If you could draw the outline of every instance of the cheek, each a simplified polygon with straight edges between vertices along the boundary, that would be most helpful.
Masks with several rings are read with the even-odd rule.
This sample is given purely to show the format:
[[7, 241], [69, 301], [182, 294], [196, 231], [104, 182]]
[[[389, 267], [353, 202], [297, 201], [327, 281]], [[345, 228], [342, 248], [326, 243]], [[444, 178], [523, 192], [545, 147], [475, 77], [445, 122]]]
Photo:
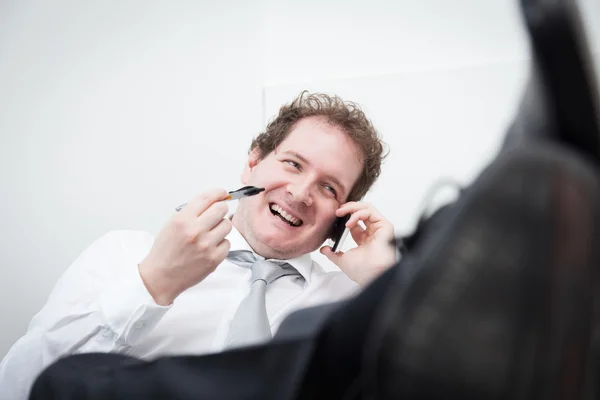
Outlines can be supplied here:
[[256, 167], [251, 176], [250, 183], [256, 186], [264, 187], [267, 191], [278, 187], [285, 184], [289, 180], [286, 174], [279, 165], [271, 163], [263, 163]]
[[261, 217], [260, 212], [261, 205], [264, 204], [264, 200], [260, 199], [262, 198], [261, 194], [256, 196], [254, 196], [239, 200], [239, 202], [234, 212], [242, 217], [246, 221], [255, 220], [260, 220]]
[[319, 230], [325, 231], [324, 232], [324, 234], [329, 234], [332, 227], [336, 219], [335, 216], [335, 211], [338, 207], [330, 209], [329, 208], [320, 215], [318, 226]]
[[246, 208], [254, 210], [251, 212], [254, 214], [258, 208], [262, 207], [266, 202], [264, 195], [259, 195], [257, 196], [253, 196], [243, 200], [246, 204]]

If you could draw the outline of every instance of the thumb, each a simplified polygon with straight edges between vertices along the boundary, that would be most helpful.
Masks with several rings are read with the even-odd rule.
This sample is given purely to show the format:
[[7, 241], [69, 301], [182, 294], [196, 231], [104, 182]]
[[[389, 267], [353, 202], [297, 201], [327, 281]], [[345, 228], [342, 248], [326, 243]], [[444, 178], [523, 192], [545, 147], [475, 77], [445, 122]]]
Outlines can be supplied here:
[[344, 253], [343, 251], [334, 252], [330, 246], [324, 246], [320, 248], [320, 253], [324, 255], [332, 262], [338, 266], [339, 266], [340, 259], [343, 257]]

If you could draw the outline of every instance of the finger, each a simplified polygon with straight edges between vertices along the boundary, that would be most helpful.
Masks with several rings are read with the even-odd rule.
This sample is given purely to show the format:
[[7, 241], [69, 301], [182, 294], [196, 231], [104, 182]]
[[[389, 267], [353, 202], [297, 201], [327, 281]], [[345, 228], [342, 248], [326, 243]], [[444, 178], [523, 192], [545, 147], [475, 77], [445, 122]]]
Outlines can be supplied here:
[[201, 193], [192, 199], [189, 203], [185, 205], [181, 211], [182, 214], [190, 216], [196, 217], [204, 213], [211, 205], [215, 203], [223, 200], [227, 197], [228, 193], [225, 189], [216, 188], [218, 189], [212, 189]]
[[229, 210], [227, 203], [223, 202], [216, 202], [209, 206], [201, 215], [196, 218], [196, 225], [199, 231], [207, 232], [215, 228], [223, 219], [227, 214]]
[[231, 244], [228, 239], [224, 239], [216, 246], [215, 251], [215, 255], [216, 261], [220, 264], [227, 256], [231, 246]]
[[[346, 224], [350, 228], [356, 224], [359, 220], [364, 222], [368, 229], [369, 225], [376, 224], [382, 222], [388, 222], [383, 215], [377, 211], [374, 207], [370, 206], [370, 207], [358, 211], [352, 215], [348, 222], [352, 220], [352, 224]], [[355, 216], [356, 214], [358, 218], [351, 218]]]
[[372, 208], [372, 205], [368, 203], [362, 202], [348, 202], [340, 206], [336, 211], [336, 216], [340, 217], [349, 214], [351, 214], [363, 209]]
[[320, 253], [324, 255], [332, 262], [339, 267], [340, 258], [344, 256], [344, 252], [340, 251], [334, 253], [331, 247], [329, 246], [324, 246], [320, 248]]
[[359, 223], [357, 222], [362, 221], [367, 225], [370, 220], [372, 215], [372, 211], [369, 209], [363, 209], [352, 214], [349, 220], [347, 221], [346, 226], [350, 229], [354, 228]]
[[357, 224], [352, 229], [351, 227], [350, 232], [354, 241], [355, 241], [357, 245], [359, 245], [363, 244], [366, 235], [366, 231], [361, 225]]
[[232, 223], [229, 219], [223, 218], [221, 220], [213, 229], [206, 233], [207, 240], [211, 246], [218, 246], [232, 230]]

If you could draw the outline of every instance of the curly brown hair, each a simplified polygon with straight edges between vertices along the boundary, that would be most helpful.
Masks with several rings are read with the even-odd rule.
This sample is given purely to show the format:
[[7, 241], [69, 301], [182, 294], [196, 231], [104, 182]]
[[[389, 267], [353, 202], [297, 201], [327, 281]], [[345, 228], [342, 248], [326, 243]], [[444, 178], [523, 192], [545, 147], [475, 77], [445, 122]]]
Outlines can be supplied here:
[[348, 201], [357, 201], [362, 199], [380, 175], [382, 162], [388, 154], [387, 147], [370, 121], [356, 103], [342, 100], [339, 96], [331, 96], [321, 93], [311, 93], [304, 91], [291, 102], [281, 107], [277, 116], [268, 124], [265, 132], [259, 134], [252, 142], [250, 151], [258, 148], [261, 157], [265, 157], [273, 151], [282, 143], [298, 121], [308, 117], [322, 117], [328, 123], [339, 128], [351, 138], [361, 151], [363, 164], [362, 172], [348, 196]]

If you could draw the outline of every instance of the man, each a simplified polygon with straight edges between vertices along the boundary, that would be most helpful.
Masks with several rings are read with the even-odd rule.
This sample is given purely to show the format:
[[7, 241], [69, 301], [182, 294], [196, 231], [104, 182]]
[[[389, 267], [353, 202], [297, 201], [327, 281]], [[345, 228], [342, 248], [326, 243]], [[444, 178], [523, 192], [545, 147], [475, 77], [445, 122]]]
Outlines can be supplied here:
[[[227, 256], [235, 252], [251, 251], [256, 259], [286, 260], [277, 270], [287, 273], [272, 280], [265, 278], [268, 337], [293, 310], [349, 298], [395, 262], [396, 252], [392, 245], [394, 227], [371, 205], [360, 201], [380, 174], [384, 145], [371, 123], [356, 105], [325, 95], [304, 93], [288, 105], [282, 107], [277, 118], [253, 142], [241, 178], [242, 184], [265, 188], [260, 194], [240, 200], [235, 214], [228, 217], [224, 189], [208, 190], [193, 199], [167, 222], [155, 239], [143, 232], [110, 232], [86, 249], [60, 279], [44, 307], [33, 319], [26, 335], [13, 346], [0, 365], [0, 398], [24, 399], [37, 375], [49, 364], [64, 356], [88, 352], [121, 353], [147, 359], [168, 355], [209, 353], [265, 340], [244, 335], [233, 341], [231, 324], [246, 297], [250, 297], [253, 271]], [[329, 246], [322, 247], [336, 219], [348, 214], [352, 215], [346, 224], [358, 246], [346, 253], [333, 253]], [[338, 266], [342, 272], [324, 272], [311, 258], [309, 253], [320, 248], [322, 253]]]
[[581, 19], [573, 1], [522, 1], [533, 44], [535, 67], [524, 99], [501, 152], [453, 204], [422, 225], [410, 251], [397, 268], [389, 268], [357, 296], [337, 306], [323, 306], [292, 313], [269, 344], [198, 357], [165, 357], [149, 363], [116, 354], [76, 355], [58, 361], [41, 375], [33, 387], [31, 399], [253, 399], [495, 399], [589, 399], [598, 397], [598, 349], [590, 334], [598, 329], [598, 287], [600, 200], [600, 130], [596, 87], [590, 84], [589, 49], [582, 38]]

